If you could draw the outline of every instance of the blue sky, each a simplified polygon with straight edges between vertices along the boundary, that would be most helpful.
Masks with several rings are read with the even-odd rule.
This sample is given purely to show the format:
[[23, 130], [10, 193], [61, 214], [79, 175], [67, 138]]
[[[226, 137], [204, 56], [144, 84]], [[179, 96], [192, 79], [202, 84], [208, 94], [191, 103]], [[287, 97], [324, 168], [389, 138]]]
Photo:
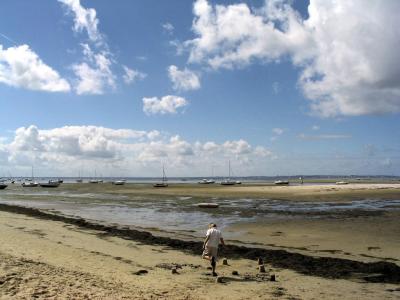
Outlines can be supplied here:
[[38, 175], [72, 176], [80, 172], [90, 177], [94, 169], [106, 176], [158, 176], [161, 164], [165, 164], [169, 176], [207, 176], [213, 166], [216, 175], [226, 175], [229, 159], [236, 175], [344, 174], [377, 174], [400, 175], [399, 113], [400, 109], [400, 68], [398, 64], [399, 22], [394, 12], [400, 8], [397, 1], [303, 1], [118, 1], [50, 0], [36, 1], [4, 0], [0, 6], [0, 176], [16, 175], [27, 176], [33, 164]]

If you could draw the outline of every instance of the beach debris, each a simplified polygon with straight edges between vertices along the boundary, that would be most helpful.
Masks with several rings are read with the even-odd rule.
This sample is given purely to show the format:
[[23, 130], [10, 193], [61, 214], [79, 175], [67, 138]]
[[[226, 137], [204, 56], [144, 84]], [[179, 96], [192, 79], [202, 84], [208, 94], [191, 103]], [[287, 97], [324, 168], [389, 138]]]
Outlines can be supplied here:
[[172, 268], [171, 271], [172, 274], [179, 274], [176, 268]]
[[239, 275], [238, 271], [234, 270], [233, 272], [232, 270], [232, 275], [234, 275], [238, 276]]
[[148, 271], [144, 269], [140, 269], [142, 270], [139, 270], [135, 272], [132, 273], [135, 275], [143, 275], [148, 273]]
[[223, 258], [223, 260], [222, 264], [224, 265], [228, 265], [228, 261], [227, 258]]
[[265, 267], [264, 265], [260, 265], [259, 268], [259, 272], [261, 273], [265, 273], [266, 272]]
[[219, 206], [219, 204], [215, 203], [198, 203], [197, 206], [201, 208], [218, 208]]
[[271, 274], [270, 278], [270, 282], [271, 281], [275, 282], [276, 281], [276, 277], [275, 274]]
[[262, 258], [260, 256], [258, 259], [258, 265], [263, 265], [264, 263]]
[[224, 283], [224, 277], [220, 276], [217, 276], [216, 279], [216, 283]]

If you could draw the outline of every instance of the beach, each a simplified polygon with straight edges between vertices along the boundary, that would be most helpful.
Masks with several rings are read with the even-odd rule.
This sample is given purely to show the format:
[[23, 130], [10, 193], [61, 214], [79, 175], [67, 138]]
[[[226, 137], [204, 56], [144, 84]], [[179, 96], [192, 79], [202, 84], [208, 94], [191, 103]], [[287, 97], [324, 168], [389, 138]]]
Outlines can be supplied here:
[[[145, 185], [129, 185], [117, 187], [105, 183], [93, 186], [86, 184], [65, 184], [57, 191], [44, 194], [42, 190], [29, 191], [12, 188], [2, 198], [0, 209], [0, 299], [86, 299], [305, 299], [399, 299], [400, 259], [398, 251], [400, 244], [400, 228], [398, 204], [400, 184], [351, 184], [344, 186], [326, 185], [277, 187], [265, 185], [236, 186], [223, 189], [219, 186], [207, 187], [192, 185], [171, 185], [168, 189], [157, 190]], [[222, 227], [228, 245], [220, 254], [228, 259], [228, 266], [218, 262], [219, 283], [210, 273], [207, 262], [201, 259], [202, 234], [207, 228], [187, 228], [187, 223], [166, 230], [156, 226], [157, 220], [152, 223], [115, 223], [99, 219], [78, 216], [70, 208], [72, 200], [64, 195], [75, 195], [73, 205], [84, 202], [88, 205], [87, 192], [91, 193], [90, 207], [109, 207], [113, 196], [118, 196], [114, 202], [130, 212], [144, 206], [152, 206], [155, 202], [145, 202], [149, 199], [169, 204], [156, 211], [158, 216], [178, 210], [177, 206], [182, 206], [179, 216], [200, 216], [192, 221], [202, 223], [206, 218], [221, 220], [225, 217], [231, 220]], [[221, 203], [219, 212], [198, 211], [194, 203], [206, 200]], [[265, 263], [266, 273], [259, 273], [257, 260], [261, 256]], [[93, 205], [100, 192], [109, 196]], [[58, 204], [49, 208], [50, 198]], [[277, 281], [271, 281], [271, 275], [275, 275]], [[176, 269], [178, 274], [172, 274], [172, 269]], [[244, 214], [236, 214], [239, 209]], [[239, 275], [231, 275], [235, 270]]]

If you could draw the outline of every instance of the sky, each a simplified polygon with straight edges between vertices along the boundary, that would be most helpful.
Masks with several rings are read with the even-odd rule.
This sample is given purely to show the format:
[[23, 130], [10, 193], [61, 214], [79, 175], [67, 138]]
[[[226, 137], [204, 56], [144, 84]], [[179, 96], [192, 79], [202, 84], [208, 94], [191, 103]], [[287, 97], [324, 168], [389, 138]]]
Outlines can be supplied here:
[[220, 0], [170, 1], [49, 0], [34, 1], [2, 0], [0, 8], [0, 176], [29, 176], [33, 165], [36, 176], [93, 176], [95, 172], [103, 176], [160, 176], [164, 165], [168, 176], [227, 176], [229, 160], [234, 176], [273, 176], [326, 174], [357, 175], [400, 175], [400, 20], [397, 15], [400, 10], [400, 2], [395, 0], [303, 0]]

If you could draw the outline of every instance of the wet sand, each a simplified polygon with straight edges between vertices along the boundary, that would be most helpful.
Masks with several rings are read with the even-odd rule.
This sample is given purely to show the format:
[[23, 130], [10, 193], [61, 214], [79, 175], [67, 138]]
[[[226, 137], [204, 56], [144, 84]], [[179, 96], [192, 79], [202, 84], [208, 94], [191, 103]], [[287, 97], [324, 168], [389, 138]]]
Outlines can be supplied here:
[[[222, 277], [222, 283], [216, 283], [209, 270], [206, 262], [200, 259], [201, 239], [182, 240], [172, 234], [160, 236], [143, 231], [138, 231], [127, 227], [102, 225], [75, 218], [55, 215], [35, 209], [0, 205], [0, 299], [62, 299], [69, 298], [84, 299], [250, 299], [396, 299], [400, 298], [399, 215], [397, 211], [374, 214], [354, 213], [333, 216], [329, 214], [310, 219], [307, 215], [282, 222], [278, 219], [266, 222], [248, 223], [227, 227], [225, 231], [240, 232], [240, 241], [228, 240], [229, 245], [221, 253], [229, 259], [229, 266], [223, 266], [220, 261], [217, 270]], [[293, 201], [308, 201], [326, 199], [324, 195], [346, 202], [362, 197], [389, 199], [399, 199], [399, 185], [338, 185], [281, 187], [267, 186], [237, 186], [226, 189], [218, 186], [207, 188], [190, 185], [177, 185], [161, 191], [152, 189], [147, 185], [129, 185], [121, 187], [111, 187], [105, 184], [94, 187], [84, 184], [80, 185], [63, 185], [64, 190], [84, 192], [86, 189], [126, 195], [130, 194], [141, 195], [209, 197], [208, 193], [214, 197], [253, 197], [268, 198], [278, 194], [284, 199], [300, 193]], [[258, 273], [257, 257], [265, 259], [267, 273]], [[176, 267], [179, 274], [171, 274], [171, 267]], [[272, 274], [276, 275], [277, 282], [269, 281]], [[233, 270], [238, 271], [239, 275], [232, 275]]]

